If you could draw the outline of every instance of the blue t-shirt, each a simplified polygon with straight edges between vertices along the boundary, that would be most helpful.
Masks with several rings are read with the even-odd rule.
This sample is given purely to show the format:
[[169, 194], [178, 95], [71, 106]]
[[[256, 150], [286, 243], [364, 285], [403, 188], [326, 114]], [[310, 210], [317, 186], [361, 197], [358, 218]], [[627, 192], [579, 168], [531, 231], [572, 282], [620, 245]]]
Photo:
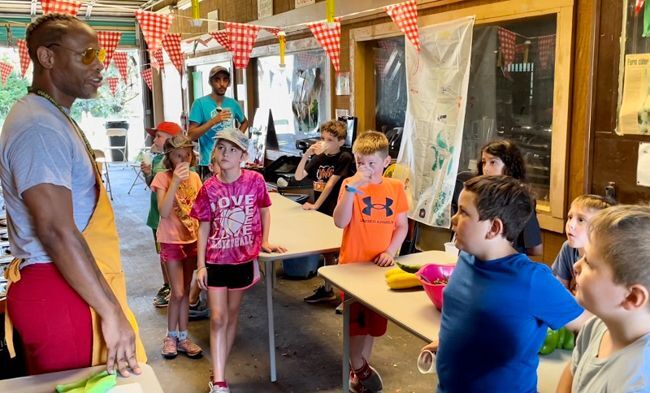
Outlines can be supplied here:
[[538, 352], [545, 338], [548, 326], [556, 330], [578, 317], [583, 311], [571, 295], [552, 274], [547, 266], [530, 260], [525, 254], [516, 254], [487, 262], [478, 260], [473, 256], [461, 251], [456, 268], [443, 294], [444, 298], [439, 339], [440, 344], [437, 356], [437, 370], [439, 378], [438, 392], [509, 392], [518, 393], [537, 392], [537, 380]]
[[580, 259], [579, 250], [569, 246], [568, 241], [565, 241], [562, 246], [560, 251], [557, 256], [552, 266], [552, 270], [554, 275], [570, 282], [574, 279], [575, 275], [573, 268], [574, 264]]
[[[214, 138], [218, 132], [226, 128], [236, 128], [233, 118], [240, 124], [246, 119], [238, 102], [232, 98], [224, 97], [221, 107], [223, 109], [230, 109], [233, 117], [229, 120], [218, 123], [211, 128], [198, 139], [200, 158], [199, 165], [207, 166], [210, 161], [210, 157], [215, 144]], [[217, 115], [217, 105], [212, 96], [208, 95], [196, 99], [192, 105], [189, 116], [189, 121], [200, 125], [205, 123], [209, 120]]]

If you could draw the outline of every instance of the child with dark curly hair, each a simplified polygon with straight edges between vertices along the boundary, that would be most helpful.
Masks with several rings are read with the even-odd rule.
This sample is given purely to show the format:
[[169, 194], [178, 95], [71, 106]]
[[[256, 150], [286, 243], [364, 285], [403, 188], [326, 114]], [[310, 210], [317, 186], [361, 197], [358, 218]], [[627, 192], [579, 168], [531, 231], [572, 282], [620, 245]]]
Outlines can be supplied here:
[[[510, 176], [522, 182], [526, 183], [526, 166], [521, 152], [517, 146], [510, 140], [497, 140], [489, 143], [482, 147], [480, 161], [481, 165], [478, 166], [478, 175], [503, 175]], [[513, 245], [516, 250], [531, 256], [541, 255], [543, 251], [540, 226], [534, 211], [521, 233], [517, 237]]]

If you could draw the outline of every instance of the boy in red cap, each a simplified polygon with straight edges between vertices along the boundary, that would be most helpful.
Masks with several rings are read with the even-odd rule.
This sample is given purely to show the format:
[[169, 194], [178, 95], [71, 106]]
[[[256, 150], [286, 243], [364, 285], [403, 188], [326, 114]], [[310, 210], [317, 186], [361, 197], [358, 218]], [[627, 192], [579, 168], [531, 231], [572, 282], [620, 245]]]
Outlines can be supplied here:
[[[141, 169], [145, 176], [146, 183], [149, 187], [156, 174], [166, 170], [163, 164], [164, 153], [162, 154], [164, 145], [167, 140], [172, 137], [182, 133], [182, 129], [177, 123], [164, 121], [160, 123], [154, 128], [147, 128], [146, 131], [153, 139], [151, 150], [154, 154], [149, 166], [143, 161], [141, 164]], [[150, 201], [150, 208], [146, 224], [152, 229], [157, 253], [160, 253], [159, 244], [156, 237], [156, 232], [158, 227], [160, 216], [158, 208], [156, 193], [152, 191]], [[154, 307], [167, 307], [170, 294], [169, 280], [165, 265], [160, 261], [164, 284], [158, 291], [153, 300]]]

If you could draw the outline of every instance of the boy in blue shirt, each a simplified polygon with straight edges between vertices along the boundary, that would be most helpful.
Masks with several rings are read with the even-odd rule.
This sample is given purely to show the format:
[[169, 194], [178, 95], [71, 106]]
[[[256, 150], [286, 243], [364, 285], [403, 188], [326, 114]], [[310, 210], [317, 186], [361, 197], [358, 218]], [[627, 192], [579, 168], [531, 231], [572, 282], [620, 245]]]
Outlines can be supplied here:
[[438, 345], [435, 341], [424, 348], [437, 351], [438, 392], [494, 392], [533, 393], [537, 391], [538, 352], [546, 336], [547, 328], [557, 329], [566, 325], [571, 329], [578, 329], [586, 317], [572, 296], [553, 275], [547, 266], [531, 261], [527, 255], [518, 253], [513, 247], [513, 243], [533, 212], [533, 202], [527, 187], [510, 176], [478, 176], [466, 182], [459, 198], [459, 209], [452, 219], [452, 228], [456, 233], [455, 246], [461, 250], [457, 266], [445, 290]]
[[210, 175], [209, 164], [217, 133], [226, 128], [236, 128], [235, 119], [239, 125], [238, 128], [244, 133], [248, 127], [248, 122], [237, 100], [224, 96], [230, 83], [230, 72], [226, 67], [216, 66], [210, 70], [209, 81], [212, 88], [211, 94], [198, 98], [192, 105], [189, 116], [188, 136], [194, 141], [198, 140], [200, 157], [199, 164], [199, 174], [203, 180]]

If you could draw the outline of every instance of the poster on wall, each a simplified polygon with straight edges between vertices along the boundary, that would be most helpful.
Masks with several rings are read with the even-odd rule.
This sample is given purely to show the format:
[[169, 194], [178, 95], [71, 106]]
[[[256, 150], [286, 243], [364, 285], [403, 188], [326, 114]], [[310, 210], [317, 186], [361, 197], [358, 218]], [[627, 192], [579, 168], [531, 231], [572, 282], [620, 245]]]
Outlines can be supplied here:
[[637, 134], [646, 135], [650, 134], [650, 54], [630, 54], [625, 56], [624, 75], [623, 87], [621, 105], [619, 109], [618, 124], [616, 130], [618, 134]]
[[298, 8], [310, 5], [315, 4], [315, 0], [295, 0], [295, 8]]
[[448, 228], [450, 224], [450, 207], [453, 194], [461, 149], [470, 69], [472, 34], [474, 16], [426, 27], [420, 29], [421, 52], [411, 45], [406, 45], [406, 54], [408, 102], [402, 142], [396, 164], [408, 168], [409, 178], [404, 179], [406, 191], [412, 199], [408, 217], [427, 225]]
[[258, 8], [258, 12], [257, 19], [261, 19], [269, 17], [273, 15], [273, 0], [258, 0], [257, 3]]

